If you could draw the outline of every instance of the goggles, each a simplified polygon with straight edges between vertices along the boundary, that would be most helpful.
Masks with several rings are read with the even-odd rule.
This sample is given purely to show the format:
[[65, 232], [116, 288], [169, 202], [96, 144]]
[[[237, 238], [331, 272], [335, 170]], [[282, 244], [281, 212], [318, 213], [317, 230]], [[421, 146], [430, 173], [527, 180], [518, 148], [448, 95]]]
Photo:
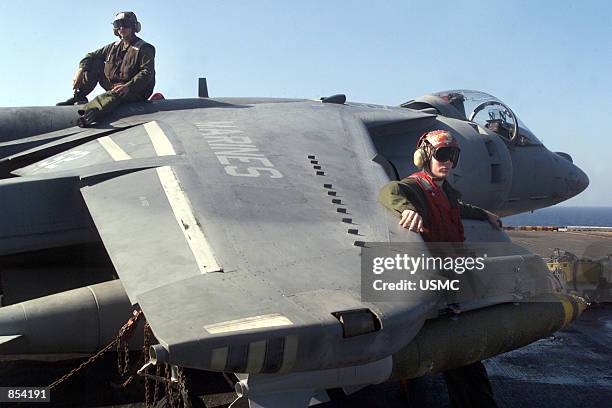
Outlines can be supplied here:
[[135, 22], [131, 19], [127, 19], [122, 19], [116, 20], [112, 22], [114, 29], [118, 29], [122, 27], [125, 28], [134, 28], [135, 26]]
[[434, 150], [433, 157], [438, 161], [442, 163], [449, 161], [453, 162], [455, 165], [458, 161], [460, 152], [458, 148], [454, 147], [442, 147]]

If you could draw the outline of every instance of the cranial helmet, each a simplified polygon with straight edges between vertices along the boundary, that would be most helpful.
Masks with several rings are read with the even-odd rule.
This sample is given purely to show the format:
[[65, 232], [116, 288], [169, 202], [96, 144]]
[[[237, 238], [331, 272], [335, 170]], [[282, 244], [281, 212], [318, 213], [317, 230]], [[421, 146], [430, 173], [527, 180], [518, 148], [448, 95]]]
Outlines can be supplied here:
[[433, 131], [425, 132], [419, 139], [417, 143], [416, 150], [413, 157], [413, 161], [416, 167], [423, 168], [436, 154], [440, 150], [444, 148], [450, 148], [451, 152], [450, 159], [453, 163], [453, 168], [457, 166], [460, 150], [458, 144], [449, 131], [443, 130], [435, 130]]
[[137, 33], [141, 31], [141, 24], [138, 20], [134, 12], [128, 11], [123, 11], [125, 12], [120, 12], [116, 14], [114, 19], [112, 23], [113, 25], [113, 31], [114, 35], [119, 36], [118, 31], [119, 26], [119, 22], [126, 22], [130, 23], [134, 30], [134, 33]]

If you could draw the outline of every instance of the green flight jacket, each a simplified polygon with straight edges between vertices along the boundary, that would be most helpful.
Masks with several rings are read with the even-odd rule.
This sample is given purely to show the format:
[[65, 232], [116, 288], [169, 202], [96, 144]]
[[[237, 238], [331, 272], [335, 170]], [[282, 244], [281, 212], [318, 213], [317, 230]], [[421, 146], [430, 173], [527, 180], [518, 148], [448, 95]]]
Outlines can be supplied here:
[[[424, 193], [415, 179], [406, 178], [400, 181], [392, 181], [385, 185], [380, 191], [378, 199], [380, 203], [390, 210], [396, 212], [401, 215], [403, 211], [408, 210], [416, 211], [423, 219], [425, 225], [430, 224], [430, 217], [426, 198]], [[487, 213], [479, 207], [463, 203], [460, 199], [461, 195], [457, 190], [453, 189], [447, 181], [444, 181], [442, 187], [447, 197], [452, 208], [459, 207], [461, 218], [465, 218], [483, 220], [487, 220]]]
[[103, 74], [98, 79], [102, 87], [107, 91], [117, 84], [127, 84], [130, 93], [141, 95], [146, 99], [150, 96], [153, 91], [155, 83], [155, 70], [154, 66], [155, 48], [138, 37], [134, 37], [129, 43], [124, 40], [117, 41], [87, 54], [80, 62], [79, 67], [85, 71], [95, 71], [103, 69]]

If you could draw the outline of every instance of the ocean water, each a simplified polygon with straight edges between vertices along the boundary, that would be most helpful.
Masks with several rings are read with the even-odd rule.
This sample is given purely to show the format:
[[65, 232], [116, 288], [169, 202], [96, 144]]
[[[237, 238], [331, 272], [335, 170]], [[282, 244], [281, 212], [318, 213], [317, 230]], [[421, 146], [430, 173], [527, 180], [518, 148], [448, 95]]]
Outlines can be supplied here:
[[524, 213], [502, 218], [503, 224], [509, 226], [530, 225], [534, 226], [538, 225], [543, 226], [601, 226], [612, 227], [612, 207], [579, 207], [561, 206], [557, 207], [556, 206], [536, 210], [532, 213]]

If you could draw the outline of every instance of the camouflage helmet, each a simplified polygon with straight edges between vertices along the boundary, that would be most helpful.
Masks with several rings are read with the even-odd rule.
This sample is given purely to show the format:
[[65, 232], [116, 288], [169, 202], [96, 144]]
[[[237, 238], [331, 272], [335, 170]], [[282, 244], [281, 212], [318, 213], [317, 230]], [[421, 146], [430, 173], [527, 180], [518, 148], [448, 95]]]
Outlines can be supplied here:
[[134, 33], [137, 33], [141, 31], [141, 24], [138, 20], [134, 12], [128, 11], [124, 11], [116, 14], [112, 22], [113, 26], [113, 31], [114, 35], [119, 36], [118, 30], [120, 21], [125, 21], [130, 23], [134, 30]]

